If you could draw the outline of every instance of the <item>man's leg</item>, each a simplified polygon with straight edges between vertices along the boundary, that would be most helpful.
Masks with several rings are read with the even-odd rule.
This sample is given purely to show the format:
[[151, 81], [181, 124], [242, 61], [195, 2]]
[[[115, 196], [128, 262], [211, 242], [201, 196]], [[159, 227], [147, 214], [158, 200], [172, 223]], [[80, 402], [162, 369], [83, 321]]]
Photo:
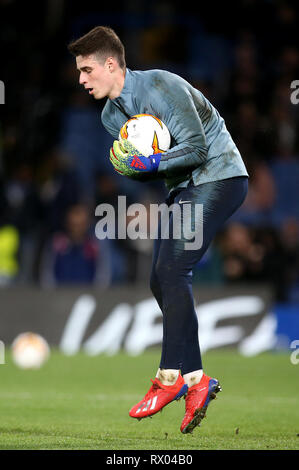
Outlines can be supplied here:
[[[192, 268], [202, 257], [218, 230], [232, 213], [240, 206], [246, 196], [247, 188], [247, 178], [232, 178], [232, 179], [201, 185], [197, 187], [191, 186], [183, 190], [173, 200], [178, 204], [182, 201], [190, 201], [193, 211], [189, 223], [194, 231], [195, 225], [194, 215], [196, 204], [203, 204], [203, 219], [200, 227], [203, 231], [203, 242], [201, 247], [194, 250], [186, 250], [186, 244], [191, 241], [183, 236], [179, 239], [159, 240], [156, 245], [152, 278], [152, 289], [163, 313], [163, 340], [160, 370], [167, 371], [171, 369], [177, 371], [181, 369], [183, 374], [190, 385], [199, 382], [202, 376], [202, 366], [200, 350], [198, 340], [198, 326], [197, 317], [194, 307], [192, 291]], [[171, 215], [169, 221], [171, 230], [178, 221]], [[183, 210], [180, 222], [183, 229]], [[146, 415], [148, 409], [144, 406]]]
[[[179, 239], [161, 240], [155, 271], [161, 292], [160, 299], [163, 309], [164, 324], [162, 354], [160, 367], [166, 369], [181, 369], [183, 375], [202, 369], [202, 364], [198, 339], [198, 323], [194, 305], [192, 289], [192, 270], [194, 266], [203, 256], [217, 232], [224, 223], [242, 203], [247, 193], [247, 178], [240, 177], [196, 186], [190, 186], [183, 190], [175, 197], [174, 202], [179, 205], [179, 201], [192, 201], [183, 203], [192, 205], [191, 218], [187, 223], [195, 229], [195, 204], [203, 205], [203, 219], [198, 229], [202, 229], [202, 246], [194, 250], [186, 250], [186, 244], [191, 242], [183, 236]], [[171, 227], [174, 220], [172, 215], [170, 219]], [[183, 211], [182, 213], [181, 224], [183, 224]]]
[[[159, 223], [157, 230], [157, 236], [154, 242], [153, 250], [152, 267], [150, 281], [150, 287], [153, 294], [163, 314], [163, 304], [162, 293], [158, 278], [156, 272], [156, 265], [159, 255], [160, 248], [161, 244], [161, 223]], [[156, 377], [160, 380], [162, 384], [167, 385], [174, 385], [176, 382], [180, 371], [177, 369], [163, 369], [159, 368], [157, 372]], [[171, 205], [173, 202], [174, 196], [168, 201], [168, 205]], [[166, 318], [163, 315], [163, 324]]]

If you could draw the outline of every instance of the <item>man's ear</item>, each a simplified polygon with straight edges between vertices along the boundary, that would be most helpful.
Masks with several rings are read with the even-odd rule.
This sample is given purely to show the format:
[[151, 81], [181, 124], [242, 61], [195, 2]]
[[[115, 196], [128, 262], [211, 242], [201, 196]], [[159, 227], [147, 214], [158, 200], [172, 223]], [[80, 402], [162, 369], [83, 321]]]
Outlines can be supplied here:
[[117, 63], [116, 59], [113, 57], [108, 57], [105, 62], [105, 66], [107, 67], [110, 72], [112, 72], [116, 69]]

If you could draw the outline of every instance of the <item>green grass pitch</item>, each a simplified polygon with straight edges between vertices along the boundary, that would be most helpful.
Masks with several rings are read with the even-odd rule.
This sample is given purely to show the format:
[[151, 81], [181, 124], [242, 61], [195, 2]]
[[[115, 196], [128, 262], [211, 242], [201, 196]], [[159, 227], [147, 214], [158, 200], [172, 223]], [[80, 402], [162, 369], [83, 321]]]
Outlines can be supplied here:
[[245, 358], [232, 351], [211, 351], [203, 355], [205, 370], [210, 376], [218, 377], [223, 390], [210, 405], [201, 426], [195, 429], [192, 435], [181, 435], [180, 426], [184, 411], [184, 400], [172, 403], [151, 419], [135, 420], [128, 416], [128, 409], [146, 393], [158, 367], [159, 351], [150, 351], [140, 356], [130, 357], [123, 353], [110, 357], [104, 355], [89, 357], [82, 353], [72, 357], [67, 357], [53, 350], [51, 357], [41, 370], [33, 371], [18, 370], [7, 353], [6, 364], [0, 366], [0, 436], [0, 449], [85, 449], [140, 450], [261, 449], [299, 449], [299, 365], [291, 365], [289, 354], [266, 353], [250, 358]]

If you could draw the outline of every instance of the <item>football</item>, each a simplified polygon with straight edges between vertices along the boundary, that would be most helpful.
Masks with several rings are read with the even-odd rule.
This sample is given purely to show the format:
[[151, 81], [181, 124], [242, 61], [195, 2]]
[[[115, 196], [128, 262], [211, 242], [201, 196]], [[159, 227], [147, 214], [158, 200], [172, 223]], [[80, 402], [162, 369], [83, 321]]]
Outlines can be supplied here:
[[142, 153], [145, 157], [149, 157], [151, 155], [167, 151], [170, 147], [171, 141], [171, 137], [167, 126], [158, 118], [149, 114], [138, 114], [129, 119], [122, 127], [119, 134], [119, 138], [126, 139], [135, 146], [138, 151]]
[[39, 369], [46, 361], [49, 357], [50, 353], [50, 349], [48, 344], [46, 340], [41, 336], [35, 333], [30, 332], [26, 332], [21, 334], [16, 337], [12, 344], [12, 356], [13, 360], [17, 366], [23, 369]]

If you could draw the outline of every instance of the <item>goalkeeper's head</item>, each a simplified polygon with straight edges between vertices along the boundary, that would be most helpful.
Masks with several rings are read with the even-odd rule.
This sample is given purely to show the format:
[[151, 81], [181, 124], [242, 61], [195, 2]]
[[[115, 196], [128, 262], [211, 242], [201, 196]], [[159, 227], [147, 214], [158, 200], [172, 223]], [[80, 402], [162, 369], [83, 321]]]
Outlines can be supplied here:
[[119, 96], [123, 87], [126, 67], [124, 46], [114, 30], [106, 26], [98, 26], [83, 36], [69, 44], [68, 49], [76, 58], [77, 68], [80, 73], [79, 82], [96, 99], [100, 99], [106, 97], [113, 99]]

